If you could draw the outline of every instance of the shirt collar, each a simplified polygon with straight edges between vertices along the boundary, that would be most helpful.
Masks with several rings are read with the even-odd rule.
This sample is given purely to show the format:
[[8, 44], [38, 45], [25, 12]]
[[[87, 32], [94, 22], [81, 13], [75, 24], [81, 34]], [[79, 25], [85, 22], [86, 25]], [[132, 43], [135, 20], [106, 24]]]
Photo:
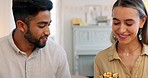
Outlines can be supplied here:
[[8, 39], [9, 43], [15, 51], [15, 52], [19, 53], [20, 51], [19, 47], [18, 49], [14, 42], [13, 37], [14, 30], [15, 31], [14, 29], [13, 32], [12, 32], [8, 35]]
[[[13, 32], [12, 32], [8, 35], [8, 39], [9, 43], [15, 51], [18, 55], [21, 51], [15, 44], [13, 38], [13, 34], [14, 32], [16, 30], [13, 30]], [[41, 49], [40, 48], [36, 48], [34, 51], [40, 52]]]
[[143, 43], [142, 54], [140, 55], [148, 55], [148, 45], [144, 44]]
[[110, 53], [109, 51], [108, 56], [109, 61], [115, 60], [116, 59], [120, 59], [118, 54], [116, 50], [116, 46], [117, 42], [113, 43], [110, 49]]

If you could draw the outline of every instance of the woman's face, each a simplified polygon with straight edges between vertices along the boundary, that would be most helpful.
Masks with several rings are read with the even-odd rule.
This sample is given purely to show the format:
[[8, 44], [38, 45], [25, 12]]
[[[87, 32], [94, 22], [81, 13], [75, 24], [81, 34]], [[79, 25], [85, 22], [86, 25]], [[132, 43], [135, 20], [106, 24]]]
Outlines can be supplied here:
[[138, 41], [138, 37], [137, 36], [139, 28], [142, 28], [144, 23], [144, 21], [139, 18], [139, 15], [137, 10], [132, 8], [117, 6], [119, 7], [116, 7], [113, 9], [112, 18], [113, 16], [112, 27], [113, 32], [118, 39], [119, 43], [126, 44], [127, 44], [133, 41], [136, 42], [134, 41]]

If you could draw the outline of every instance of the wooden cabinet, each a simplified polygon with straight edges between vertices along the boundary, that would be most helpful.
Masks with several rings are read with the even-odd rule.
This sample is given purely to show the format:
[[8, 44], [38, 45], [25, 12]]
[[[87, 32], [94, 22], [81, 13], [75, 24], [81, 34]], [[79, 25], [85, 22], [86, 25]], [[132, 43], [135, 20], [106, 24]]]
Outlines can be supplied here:
[[110, 40], [111, 26], [74, 26], [72, 27], [73, 33], [73, 53], [74, 57], [73, 55], [74, 67], [74, 73], [77, 75], [89, 76], [93, 76], [94, 72], [93, 69], [93, 63], [95, 55], [100, 51], [110, 46], [111, 44]]

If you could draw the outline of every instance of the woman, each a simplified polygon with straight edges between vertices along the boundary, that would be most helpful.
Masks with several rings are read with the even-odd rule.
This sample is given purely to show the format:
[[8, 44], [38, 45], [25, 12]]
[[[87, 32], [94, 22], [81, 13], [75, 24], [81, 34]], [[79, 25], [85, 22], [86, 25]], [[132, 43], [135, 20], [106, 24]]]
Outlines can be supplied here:
[[106, 75], [106, 72], [114, 73], [118, 73], [119, 74], [119, 78], [148, 78], [148, 34], [147, 36], [148, 32], [147, 24], [148, 26], [147, 19], [147, 14], [146, 9], [142, 0], [117, 0], [114, 4], [112, 10], [112, 17], [113, 19], [112, 24], [112, 28], [114, 40], [112, 46], [98, 53], [95, 58], [94, 63], [94, 74], [95, 78], [99, 78], [102, 75], [103, 78], [103, 74]]

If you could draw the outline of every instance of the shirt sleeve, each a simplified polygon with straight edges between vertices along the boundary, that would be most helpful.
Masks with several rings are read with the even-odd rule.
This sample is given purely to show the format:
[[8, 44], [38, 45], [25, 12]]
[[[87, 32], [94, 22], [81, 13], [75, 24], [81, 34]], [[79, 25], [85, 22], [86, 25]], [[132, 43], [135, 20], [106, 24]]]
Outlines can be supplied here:
[[99, 78], [100, 74], [99, 68], [98, 67], [96, 58], [95, 57], [94, 64], [94, 78]]

